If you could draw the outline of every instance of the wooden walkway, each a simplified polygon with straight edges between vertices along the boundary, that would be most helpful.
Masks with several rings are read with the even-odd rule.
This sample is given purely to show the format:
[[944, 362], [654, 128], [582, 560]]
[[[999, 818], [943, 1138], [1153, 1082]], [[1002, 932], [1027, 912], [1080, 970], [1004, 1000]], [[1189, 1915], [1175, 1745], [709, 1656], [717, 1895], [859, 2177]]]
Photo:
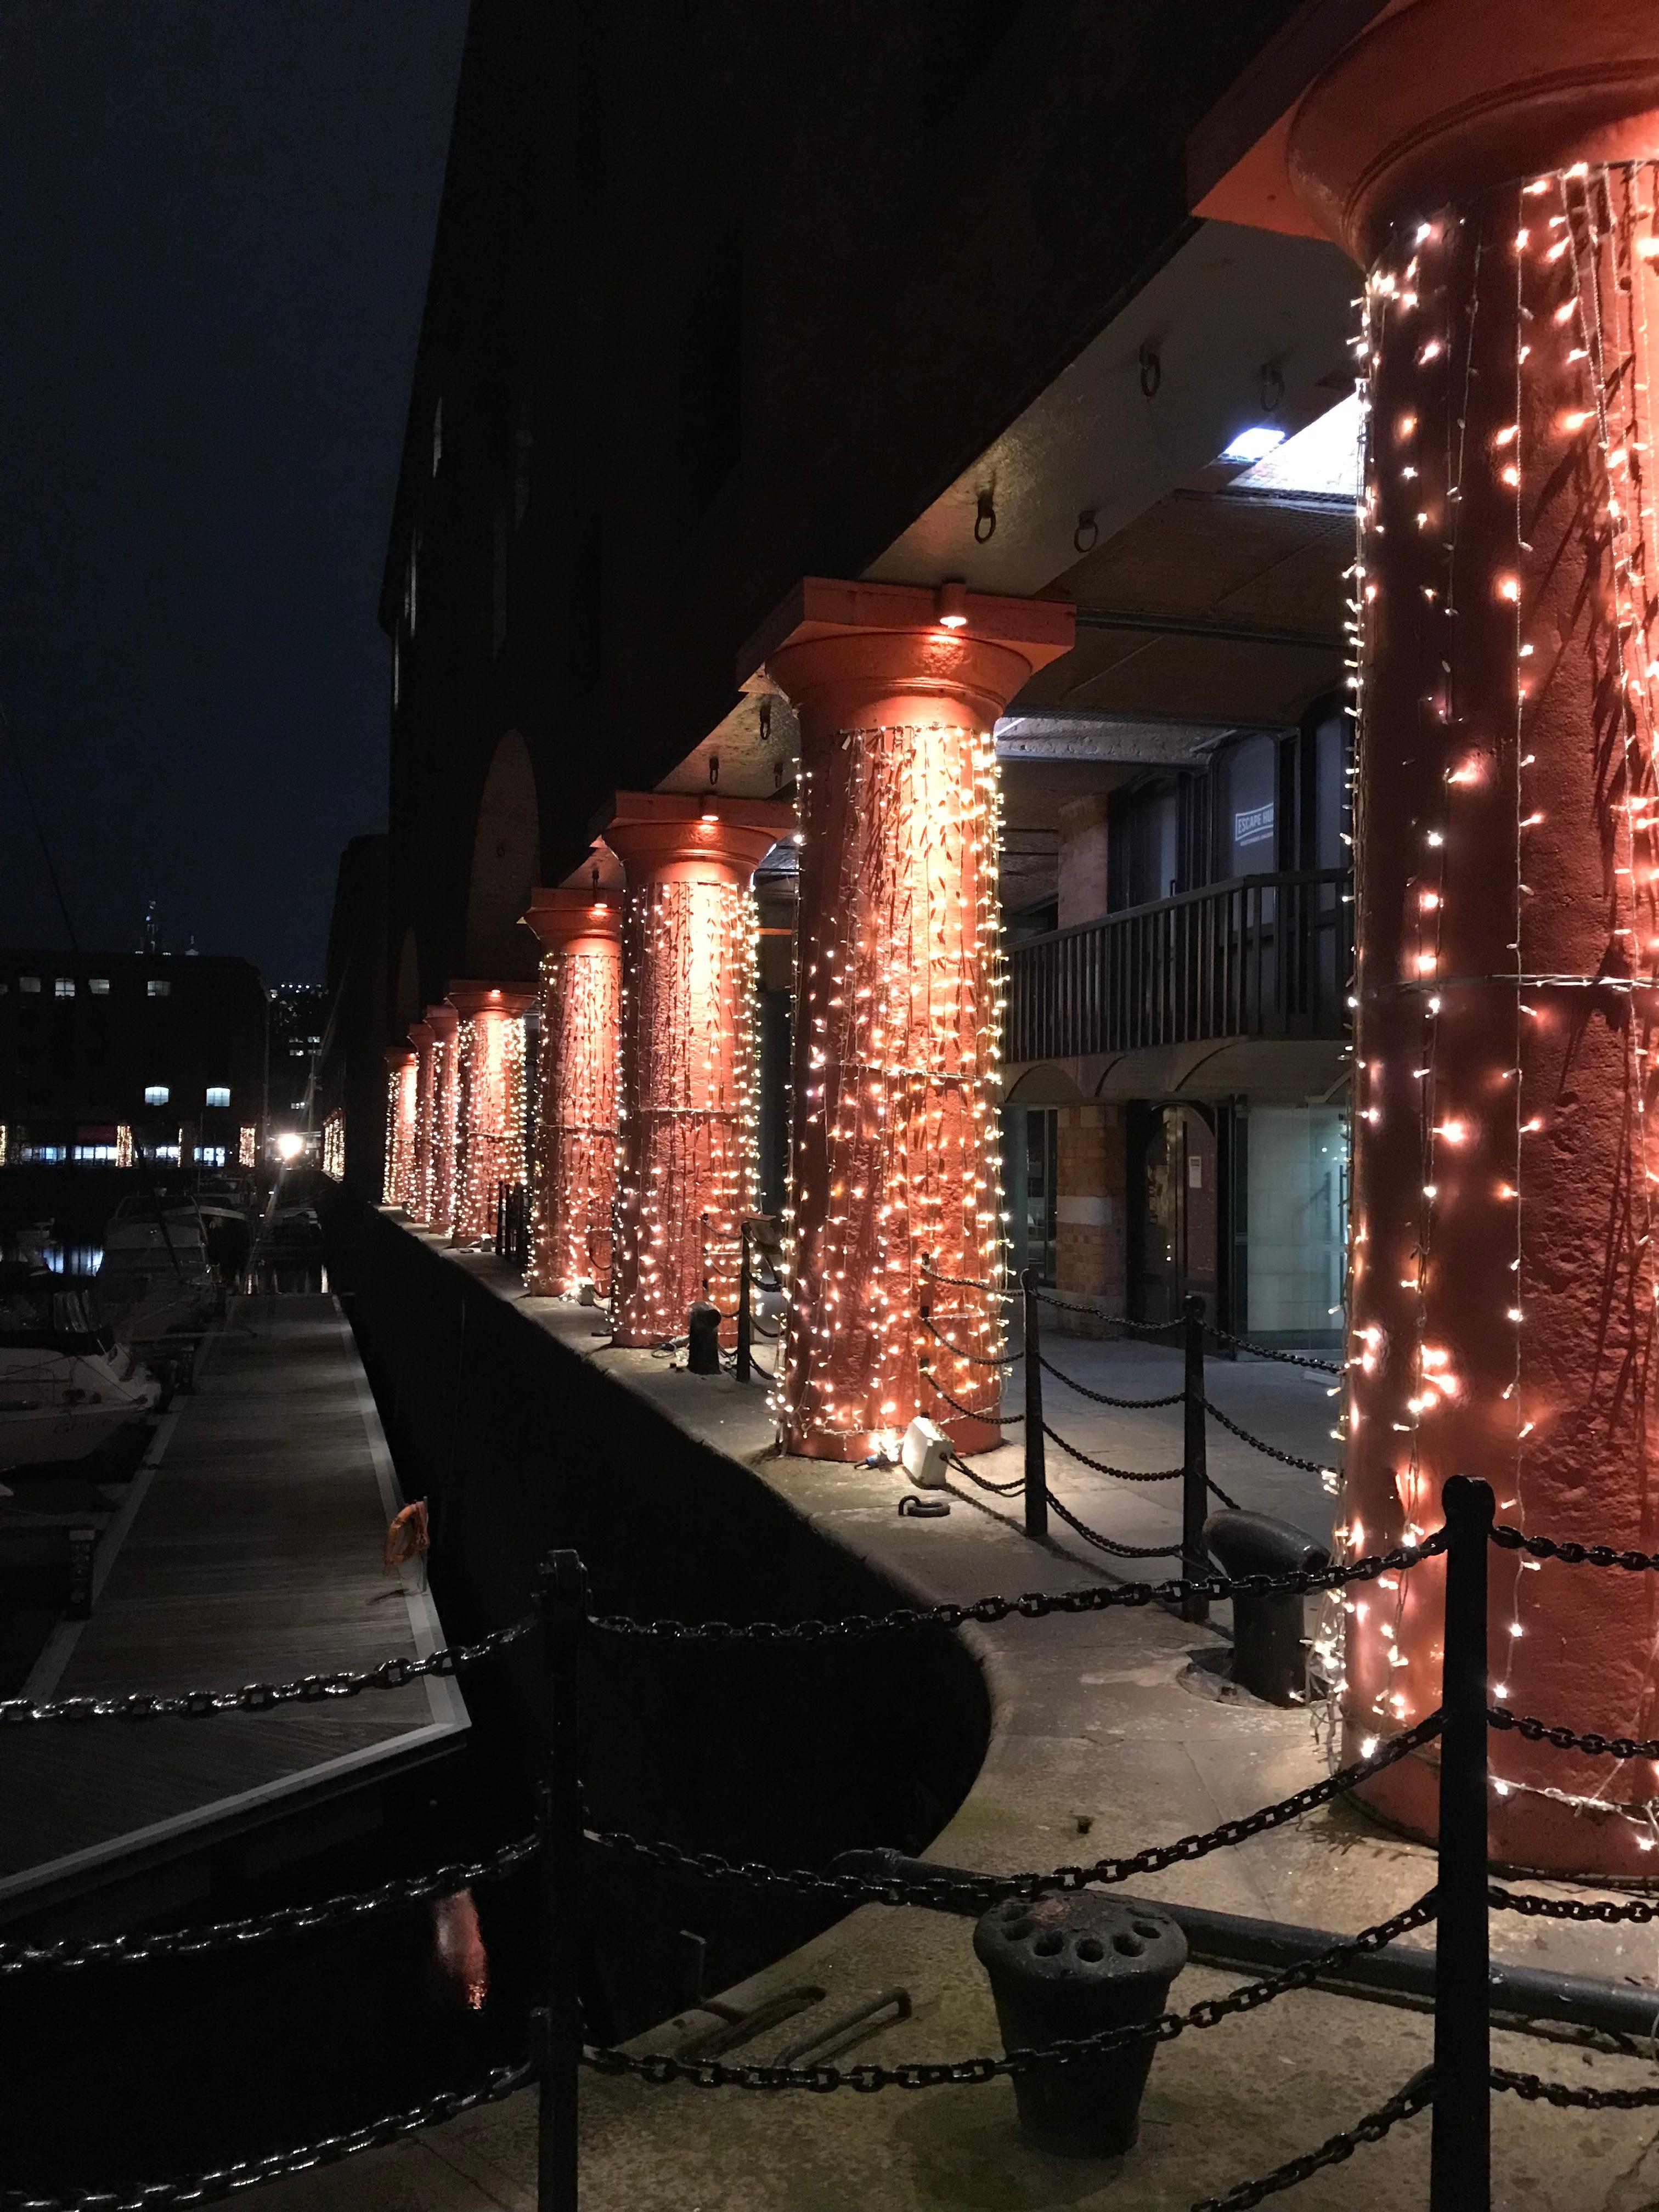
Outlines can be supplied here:
[[[195, 1389], [165, 1419], [123, 1511], [100, 1544], [93, 1618], [57, 1630], [27, 1686], [31, 1697], [225, 1686], [374, 1663], [392, 1653], [422, 1655], [443, 1639], [417, 1570], [383, 1568], [384, 1527], [401, 1501], [366, 1377], [337, 1299], [325, 1293], [234, 1300], [225, 1326], [204, 1347]], [[337, 1702], [201, 1719], [38, 1726], [0, 1732], [0, 1917], [106, 1876], [118, 1863], [168, 1856], [213, 1827], [240, 1822], [299, 1792], [337, 1785], [362, 1768], [430, 1748], [468, 1723], [455, 1682], [437, 1679]]]

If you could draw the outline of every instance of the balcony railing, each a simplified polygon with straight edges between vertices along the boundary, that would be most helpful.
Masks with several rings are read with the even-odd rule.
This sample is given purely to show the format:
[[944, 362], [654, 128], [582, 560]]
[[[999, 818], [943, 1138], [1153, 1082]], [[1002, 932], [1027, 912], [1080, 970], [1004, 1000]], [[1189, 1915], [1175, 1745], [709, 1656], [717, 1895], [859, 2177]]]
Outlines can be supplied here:
[[1016, 1063], [1241, 1036], [1335, 1039], [1345, 1034], [1352, 945], [1352, 876], [1344, 869], [1246, 876], [1026, 940], [1010, 949], [1006, 1059]]

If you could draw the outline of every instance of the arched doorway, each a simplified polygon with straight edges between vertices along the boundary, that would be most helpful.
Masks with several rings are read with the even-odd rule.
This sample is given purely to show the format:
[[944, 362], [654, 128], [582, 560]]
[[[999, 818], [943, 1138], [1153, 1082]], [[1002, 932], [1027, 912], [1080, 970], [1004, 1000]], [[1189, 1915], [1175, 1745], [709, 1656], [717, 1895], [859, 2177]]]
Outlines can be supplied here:
[[497, 744], [480, 796], [469, 879], [463, 973], [469, 977], [495, 981], [529, 980], [536, 975], [538, 947], [531, 933], [520, 925], [539, 875], [539, 842], [537, 788], [529, 750], [517, 731], [509, 731]]

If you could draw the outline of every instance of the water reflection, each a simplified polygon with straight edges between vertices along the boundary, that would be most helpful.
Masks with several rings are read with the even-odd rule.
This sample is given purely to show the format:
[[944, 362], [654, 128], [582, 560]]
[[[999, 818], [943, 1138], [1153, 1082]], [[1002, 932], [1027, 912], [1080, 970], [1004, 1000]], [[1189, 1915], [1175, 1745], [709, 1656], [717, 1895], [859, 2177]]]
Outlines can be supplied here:
[[441, 1973], [454, 1984], [469, 2009], [481, 2012], [489, 1992], [489, 1958], [471, 1891], [466, 1888], [434, 1901], [434, 1958]]

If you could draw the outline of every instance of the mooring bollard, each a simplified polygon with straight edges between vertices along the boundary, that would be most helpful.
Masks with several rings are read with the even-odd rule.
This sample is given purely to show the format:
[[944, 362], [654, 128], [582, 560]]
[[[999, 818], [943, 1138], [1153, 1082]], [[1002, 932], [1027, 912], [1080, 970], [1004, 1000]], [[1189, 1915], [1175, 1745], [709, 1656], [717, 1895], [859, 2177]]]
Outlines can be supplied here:
[[[1186, 1579], [1201, 1578], [1211, 1571], [1203, 1534], [1208, 1502], [1204, 1350], [1204, 1304], [1201, 1297], [1192, 1294], [1184, 1300], [1184, 1374], [1183, 1394], [1184, 1441], [1182, 1479], [1182, 1571]], [[1200, 1623], [1208, 1618], [1208, 1601], [1190, 1595], [1182, 1599], [1181, 1619], [1188, 1623]]]
[[1024, 1379], [1024, 1530], [1029, 1539], [1045, 1539], [1048, 1531], [1041, 1359], [1040, 1304], [1033, 1271], [1028, 1267], [1020, 1275]]
[[550, 1553], [537, 1577], [535, 1599], [546, 1670], [547, 1717], [543, 1774], [537, 1792], [537, 1823], [541, 1848], [541, 1911], [545, 1973], [545, 2003], [536, 2014], [539, 2045], [538, 2212], [578, 2212], [577, 2091], [582, 2044], [579, 1942], [583, 1833], [578, 1738], [580, 1648], [588, 1607], [585, 1568], [574, 1550]]
[[1490, 2064], [1488, 1886], [1488, 1729], [1487, 1556], [1494, 1511], [1494, 1494], [1487, 1483], [1460, 1474], [1446, 1481], [1441, 1496], [1448, 1529], [1440, 1747], [1433, 2109], [1431, 2175], [1431, 2212], [1487, 2212], [1490, 2206]]
[[750, 1382], [752, 1372], [752, 1264], [750, 1223], [746, 1219], [739, 1224], [739, 1261], [735, 1362], [736, 1380], [741, 1384]]

